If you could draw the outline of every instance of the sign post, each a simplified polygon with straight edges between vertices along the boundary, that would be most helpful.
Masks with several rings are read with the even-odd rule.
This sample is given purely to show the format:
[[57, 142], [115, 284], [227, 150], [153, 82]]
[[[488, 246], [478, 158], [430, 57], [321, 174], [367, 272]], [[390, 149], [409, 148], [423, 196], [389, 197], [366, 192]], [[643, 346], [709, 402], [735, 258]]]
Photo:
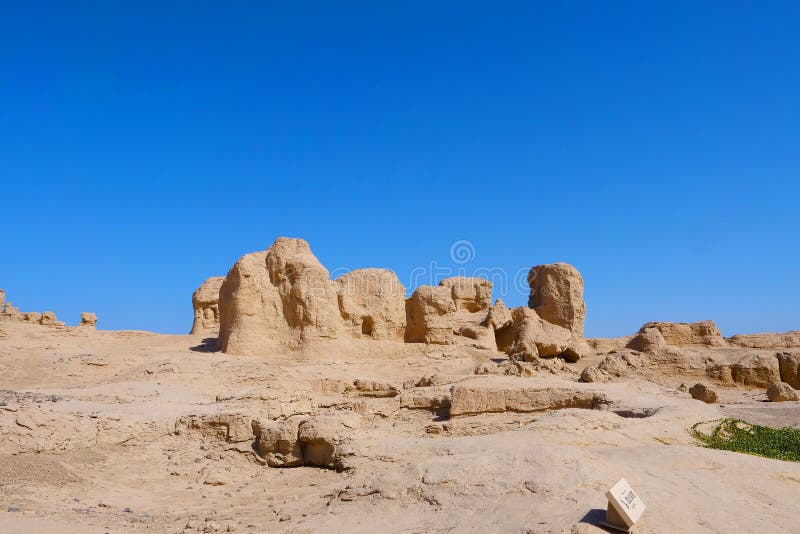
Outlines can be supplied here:
[[628, 532], [639, 519], [646, 508], [645, 504], [633, 490], [625, 479], [620, 479], [606, 494], [608, 501], [606, 516], [606, 520], [601, 525], [623, 532]]

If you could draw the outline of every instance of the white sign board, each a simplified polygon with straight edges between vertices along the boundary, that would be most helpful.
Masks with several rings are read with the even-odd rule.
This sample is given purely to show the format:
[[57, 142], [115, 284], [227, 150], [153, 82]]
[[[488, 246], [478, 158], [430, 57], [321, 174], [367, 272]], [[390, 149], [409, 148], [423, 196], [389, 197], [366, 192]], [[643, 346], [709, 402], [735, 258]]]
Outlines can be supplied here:
[[[617, 528], [630, 529], [639, 519], [645, 510], [646, 506], [625, 479], [620, 479], [606, 494], [609, 505], [607, 512], [608, 516], [617, 515], [624, 523], [624, 525], [613, 525]], [[617, 523], [616, 518], [608, 517], [610, 523]], [[611, 508], [617, 514], [612, 514]]]

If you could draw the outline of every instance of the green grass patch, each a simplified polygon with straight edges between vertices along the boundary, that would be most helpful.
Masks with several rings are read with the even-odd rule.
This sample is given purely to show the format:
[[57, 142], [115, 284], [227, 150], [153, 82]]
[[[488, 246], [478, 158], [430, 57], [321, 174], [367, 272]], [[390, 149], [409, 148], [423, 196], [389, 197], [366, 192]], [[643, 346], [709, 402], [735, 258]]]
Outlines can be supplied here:
[[784, 428], [776, 429], [747, 423], [738, 419], [726, 418], [711, 427], [711, 431], [707, 433], [698, 428], [702, 425], [706, 426], [713, 422], [703, 422], [695, 424], [691, 430], [692, 436], [701, 442], [702, 446], [715, 449], [732, 451], [775, 459], [796, 462], [800, 461], [800, 429], [792, 428]]

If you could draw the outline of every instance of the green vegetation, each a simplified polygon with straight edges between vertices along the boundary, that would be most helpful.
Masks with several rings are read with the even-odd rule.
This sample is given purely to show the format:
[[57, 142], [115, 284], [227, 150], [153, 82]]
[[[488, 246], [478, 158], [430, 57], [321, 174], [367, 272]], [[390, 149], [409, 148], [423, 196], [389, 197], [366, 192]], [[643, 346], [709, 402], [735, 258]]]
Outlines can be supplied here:
[[800, 461], [800, 429], [792, 428], [775, 429], [767, 427], [749, 424], [740, 420], [729, 418], [722, 420], [707, 434], [697, 428], [708, 423], [696, 423], [691, 430], [691, 434], [706, 447], [743, 453], [787, 461]]

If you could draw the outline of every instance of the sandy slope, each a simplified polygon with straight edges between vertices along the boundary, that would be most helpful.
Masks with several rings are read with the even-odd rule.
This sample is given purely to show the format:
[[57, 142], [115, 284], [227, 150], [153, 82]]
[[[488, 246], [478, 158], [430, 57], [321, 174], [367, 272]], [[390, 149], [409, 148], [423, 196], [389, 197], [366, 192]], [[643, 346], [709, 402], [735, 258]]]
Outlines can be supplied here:
[[[800, 410], [789, 403], [767, 404], [762, 391], [731, 389], [723, 390], [721, 406], [694, 401], [668, 381], [651, 382], [635, 379], [609, 384], [577, 385], [584, 360], [562, 375], [541, 374], [528, 378], [472, 375], [477, 364], [505, 356], [475, 349], [372, 342], [320, 345], [299, 352], [260, 357], [230, 356], [214, 351], [214, 344], [197, 337], [54, 329], [19, 323], [3, 323], [0, 343], [0, 533], [187, 532], [235, 529], [239, 532], [598, 532], [606, 489], [625, 476], [649, 506], [636, 532], [798, 532], [800, 464], [698, 448], [686, 430], [695, 422], [733, 415], [774, 425], [800, 425]], [[344, 472], [315, 468], [271, 468], [261, 464], [249, 444], [233, 444], [179, 424], [189, 415], [237, 413], [256, 418], [283, 414], [351, 410], [363, 414], [364, 425], [353, 432], [352, 455]], [[398, 384], [437, 372], [469, 384], [531, 384], [592, 389], [611, 401], [603, 410], [571, 409], [530, 413], [489, 413], [451, 418], [429, 411], [400, 408], [399, 397], [373, 398], [339, 390], [340, 384], [362, 377]]]

